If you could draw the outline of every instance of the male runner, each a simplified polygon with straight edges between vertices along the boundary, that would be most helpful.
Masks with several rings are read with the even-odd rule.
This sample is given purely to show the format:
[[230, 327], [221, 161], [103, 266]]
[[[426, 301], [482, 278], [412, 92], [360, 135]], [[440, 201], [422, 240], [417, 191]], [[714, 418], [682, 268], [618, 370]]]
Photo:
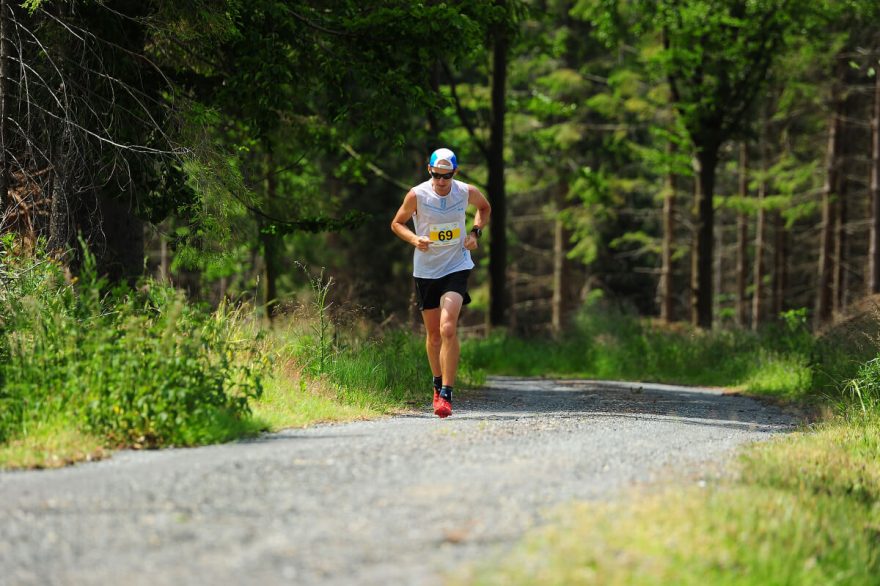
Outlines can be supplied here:
[[[451, 403], [460, 351], [457, 335], [457, 322], [462, 306], [470, 302], [467, 286], [468, 277], [474, 265], [469, 251], [476, 249], [483, 229], [488, 222], [491, 211], [490, 204], [477, 188], [454, 179], [458, 166], [455, 154], [450, 149], [442, 148], [431, 153], [428, 166], [431, 179], [412, 188], [406, 195], [391, 224], [391, 229], [398, 237], [414, 246], [413, 272], [418, 303], [426, 329], [426, 350], [433, 377], [434, 401], [434, 413], [443, 419], [452, 413]], [[476, 207], [473, 227], [467, 231], [465, 210], [469, 204]], [[415, 232], [406, 225], [409, 219], [413, 220]]]

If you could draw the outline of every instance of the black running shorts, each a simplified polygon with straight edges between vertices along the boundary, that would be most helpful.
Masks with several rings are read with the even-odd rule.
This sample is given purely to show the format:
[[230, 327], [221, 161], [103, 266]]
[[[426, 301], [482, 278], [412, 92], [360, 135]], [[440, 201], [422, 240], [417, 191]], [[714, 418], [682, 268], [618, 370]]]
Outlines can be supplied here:
[[435, 279], [422, 278], [414, 277], [416, 294], [419, 311], [439, 308], [442, 295], [447, 292], [458, 292], [463, 298], [463, 306], [468, 304], [472, 301], [469, 295], [467, 282], [471, 270], [463, 270]]

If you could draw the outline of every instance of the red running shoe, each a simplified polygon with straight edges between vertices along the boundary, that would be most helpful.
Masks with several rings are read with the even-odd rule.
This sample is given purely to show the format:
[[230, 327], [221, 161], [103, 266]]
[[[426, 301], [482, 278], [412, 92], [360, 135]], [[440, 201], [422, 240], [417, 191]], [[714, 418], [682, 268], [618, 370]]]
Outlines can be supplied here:
[[435, 386], [433, 394], [433, 408], [435, 412], [436, 413], [438, 406], [439, 394], [439, 390]]
[[444, 398], [438, 396], [435, 402], [434, 412], [437, 416], [441, 418], [445, 418], [451, 415], [452, 411], [451, 402]]

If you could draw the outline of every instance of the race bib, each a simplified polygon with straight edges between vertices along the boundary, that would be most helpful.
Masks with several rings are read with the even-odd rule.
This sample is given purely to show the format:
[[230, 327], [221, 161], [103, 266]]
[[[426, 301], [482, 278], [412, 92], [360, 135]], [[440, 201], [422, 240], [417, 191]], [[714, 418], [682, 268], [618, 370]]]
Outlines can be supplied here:
[[443, 224], [433, 224], [429, 225], [429, 237], [432, 246], [449, 246], [459, 244], [461, 233], [460, 223], [454, 222]]

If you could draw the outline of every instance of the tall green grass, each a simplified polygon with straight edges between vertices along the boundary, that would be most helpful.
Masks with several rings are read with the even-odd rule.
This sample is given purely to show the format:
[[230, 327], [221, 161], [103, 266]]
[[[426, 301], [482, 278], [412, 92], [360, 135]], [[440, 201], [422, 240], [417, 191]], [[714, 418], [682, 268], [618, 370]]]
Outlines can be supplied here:
[[870, 360], [861, 366], [857, 376], [849, 380], [843, 388], [842, 399], [839, 404], [851, 417], [860, 415], [869, 418], [874, 415], [880, 416], [880, 355]]
[[353, 326], [328, 316], [324, 321], [308, 313], [291, 316], [277, 325], [270, 337], [269, 346], [275, 350], [277, 364], [262, 396], [252, 403], [255, 417], [265, 428], [271, 430], [305, 426], [316, 422], [337, 421], [370, 418], [428, 406], [431, 397], [430, 374], [422, 339], [402, 330], [376, 331], [361, 319]]
[[329, 344], [323, 351], [319, 349], [320, 338], [305, 334], [290, 334], [289, 356], [301, 367], [307, 377], [324, 379], [336, 389], [336, 395], [339, 401], [346, 404], [373, 408], [382, 411], [399, 408], [417, 400], [424, 400], [428, 395], [430, 375], [423, 345], [411, 334], [398, 330], [394, 330], [363, 339], [336, 332], [335, 341]]
[[[300, 309], [289, 316], [279, 335], [285, 359], [293, 362], [308, 377], [324, 381], [332, 388], [340, 404], [384, 412], [394, 411], [405, 407], [429, 403], [431, 396], [431, 373], [425, 352], [424, 337], [399, 328], [382, 329], [372, 325], [355, 311], [334, 306], [329, 300], [333, 281], [322, 272], [310, 278], [310, 291], [304, 296]], [[479, 386], [485, 378], [485, 372], [464, 363], [459, 366], [458, 379], [460, 386]]]
[[175, 289], [146, 279], [135, 288], [110, 284], [96, 272], [95, 260], [86, 249], [79, 276], [71, 279], [64, 267], [42, 251], [24, 251], [13, 236], [0, 239], [0, 466], [51, 466], [98, 455], [107, 447], [152, 447], [194, 445], [226, 441], [263, 430], [306, 425], [318, 421], [372, 417], [430, 402], [430, 376], [422, 340], [401, 330], [378, 331], [362, 319], [340, 319], [327, 302], [332, 282], [321, 275], [313, 281], [314, 301], [279, 327], [267, 330], [251, 313], [224, 304], [211, 312], [187, 300]]
[[854, 365], [847, 365], [841, 357], [823, 362], [819, 345], [807, 328], [805, 312], [789, 312], [782, 322], [757, 333], [745, 330], [702, 330], [680, 325], [670, 327], [623, 312], [603, 303], [586, 305], [578, 315], [569, 331], [559, 338], [524, 339], [502, 334], [482, 339], [468, 339], [463, 346], [462, 360], [473, 368], [481, 368], [490, 373], [529, 376], [562, 376], [734, 387], [754, 392], [802, 398], [820, 384], [833, 389], [833, 378], [855, 374]]
[[83, 267], [77, 279], [67, 280], [62, 266], [43, 253], [25, 254], [12, 236], [3, 238], [0, 249], [0, 443], [23, 439], [37, 430], [65, 425], [99, 437], [108, 445], [150, 447], [168, 445], [190, 445], [220, 441], [239, 435], [248, 424], [249, 402], [260, 395], [266, 363], [260, 356], [257, 335], [236, 312], [225, 307], [211, 314], [188, 303], [173, 289], [148, 281], [136, 290], [124, 285], [111, 286], [97, 274], [94, 257], [85, 250]]
[[[333, 326], [339, 329], [327, 338], [334, 340], [322, 353], [318, 348], [322, 338], [300, 331], [283, 334], [287, 342], [285, 355], [296, 363], [308, 377], [326, 380], [337, 390], [337, 397], [342, 403], [386, 411], [429, 402], [431, 395], [431, 373], [425, 352], [424, 338], [403, 330], [395, 329], [367, 334], [347, 331], [341, 326]], [[459, 387], [478, 386], [485, 380], [485, 372], [461, 364], [458, 377]]]

